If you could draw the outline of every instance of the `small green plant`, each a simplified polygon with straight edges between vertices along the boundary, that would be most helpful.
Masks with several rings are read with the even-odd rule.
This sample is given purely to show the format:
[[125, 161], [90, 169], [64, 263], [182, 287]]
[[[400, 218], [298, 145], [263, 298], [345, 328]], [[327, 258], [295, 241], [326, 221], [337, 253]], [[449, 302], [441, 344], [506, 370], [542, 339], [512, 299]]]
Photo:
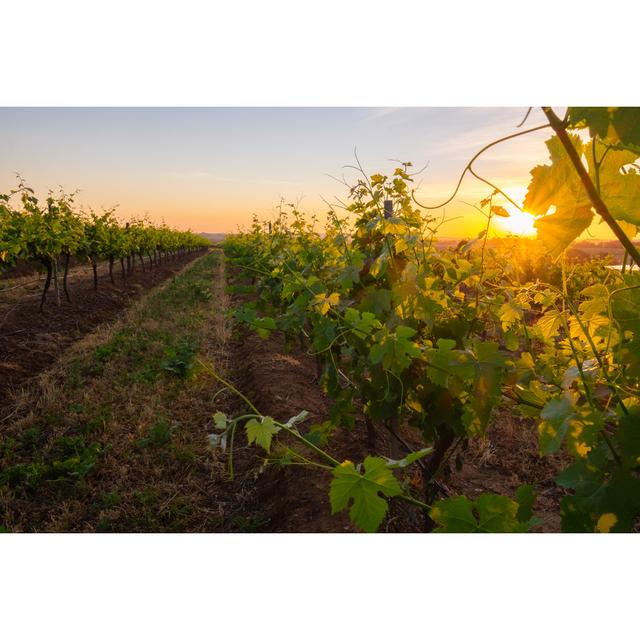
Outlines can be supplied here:
[[33, 462], [29, 463], [21, 463], [9, 466], [0, 473], [0, 486], [5, 485], [13, 489], [20, 487], [27, 489], [32, 489], [37, 487], [46, 474], [47, 466], [40, 462]]
[[268, 518], [258, 514], [259, 515], [245, 516], [237, 516], [232, 521], [232, 525], [239, 533], [257, 533], [266, 530], [270, 522]]
[[102, 452], [102, 447], [98, 442], [87, 443], [83, 435], [76, 436], [63, 436], [55, 441], [46, 459], [41, 459], [26, 463], [19, 463], [6, 467], [0, 474], [0, 486], [5, 485], [15, 489], [20, 488], [31, 490], [36, 489], [42, 482], [50, 482], [62, 484], [71, 484], [83, 480], [95, 466]]
[[94, 468], [102, 451], [101, 445], [97, 442], [87, 443], [83, 435], [77, 436], [66, 436], [58, 439], [54, 445], [55, 458], [48, 467], [46, 476], [48, 480], [66, 482], [84, 479], [89, 472]]
[[137, 441], [135, 446], [140, 449], [144, 449], [150, 447], [163, 447], [170, 443], [172, 434], [174, 427], [170, 426], [166, 421], [162, 420], [153, 426], [149, 433], [149, 435]]
[[118, 505], [122, 502], [122, 497], [118, 491], [114, 490], [110, 492], [103, 495], [101, 499], [101, 502], [104, 508], [110, 508], [114, 507]]
[[184, 340], [177, 345], [166, 348], [164, 354], [165, 356], [160, 365], [161, 369], [165, 372], [181, 379], [187, 379], [192, 373], [194, 357], [197, 350], [197, 346], [189, 340]]
[[108, 518], [103, 518], [98, 521], [96, 528], [96, 533], [108, 533], [112, 531], [112, 521]]

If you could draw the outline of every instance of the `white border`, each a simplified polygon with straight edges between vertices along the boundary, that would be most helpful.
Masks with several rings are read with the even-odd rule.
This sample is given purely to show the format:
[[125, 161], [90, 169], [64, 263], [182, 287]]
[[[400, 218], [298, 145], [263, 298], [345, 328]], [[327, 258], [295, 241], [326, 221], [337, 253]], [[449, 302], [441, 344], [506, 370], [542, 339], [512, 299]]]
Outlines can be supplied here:
[[[512, 640], [551, 638], [629, 638], [636, 629], [635, 588], [621, 588], [615, 569], [614, 559], [624, 555], [624, 574], [636, 577], [639, 566], [635, 536], [525, 535], [277, 535], [91, 535], [40, 536], [8, 535], [0, 543], [3, 578], [0, 584], [3, 636], [14, 640], [30, 638], [111, 640], [115, 638], [196, 638], [213, 637], [324, 640], [328, 638], [486, 638]], [[608, 558], [603, 572], [593, 557]]]
[[638, 91], [633, 62], [637, 57], [637, 42], [631, 35], [639, 11], [628, 0], [597, 2], [590, 0], [539, 0], [523, 4], [513, 0], [451, 1], [406, 0], [399, 5], [388, 0], [326, 0], [315, 2], [297, 0], [171, 1], [163, 0], [23, 0], [2, 5], [0, 104], [10, 105], [69, 105], [268, 106], [272, 105], [353, 106], [501, 106], [539, 104], [599, 104], [603, 100], [620, 105], [638, 103]]

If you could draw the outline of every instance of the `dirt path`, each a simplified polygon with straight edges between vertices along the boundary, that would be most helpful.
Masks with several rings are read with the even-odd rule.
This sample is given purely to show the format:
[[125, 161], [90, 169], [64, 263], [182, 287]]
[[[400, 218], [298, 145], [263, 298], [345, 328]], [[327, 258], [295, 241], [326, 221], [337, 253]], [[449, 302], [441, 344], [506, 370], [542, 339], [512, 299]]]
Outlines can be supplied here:
[[3, 281], [3, 289], [0, 293], [0, 419], [3, 406], [11, 402], [22, 384], [48, 367], [71, 345], [102, 323], [118, 317], [122, 310], [151, 289], [175, 274], [198, 255], [194, 253], [174, 260], [170, 260], [143, 272], [138, 264], [135, 271], [125, 280], [121, 279], [116, 269], [115, 286], [110, 282], [107, 264], [100, 265], [98, 291], [93, 291], [93, 276], [90, 267], [77, 267], [70, 273], [69, 286], [72, 304], [66, 302], [61, 292], [61, 306], [57, 305], [56, 294], [52, 286], [43, 313], [39, 313], [39, 300], [42, 281], [32, 276], [25, 276], [12, 281]]

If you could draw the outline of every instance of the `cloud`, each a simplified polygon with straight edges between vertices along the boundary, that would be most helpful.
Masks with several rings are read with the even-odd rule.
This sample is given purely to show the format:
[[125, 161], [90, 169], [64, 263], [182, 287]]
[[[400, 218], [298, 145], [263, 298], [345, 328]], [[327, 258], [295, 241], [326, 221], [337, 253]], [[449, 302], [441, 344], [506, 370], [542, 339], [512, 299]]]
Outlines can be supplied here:
[[399, 107], [381, 107], [379, 108], [370, 108], [367, 113], [362, 119], [363, 122], [369, 122], [378, 120], [389, 117], [395, 115], [407, 108]]

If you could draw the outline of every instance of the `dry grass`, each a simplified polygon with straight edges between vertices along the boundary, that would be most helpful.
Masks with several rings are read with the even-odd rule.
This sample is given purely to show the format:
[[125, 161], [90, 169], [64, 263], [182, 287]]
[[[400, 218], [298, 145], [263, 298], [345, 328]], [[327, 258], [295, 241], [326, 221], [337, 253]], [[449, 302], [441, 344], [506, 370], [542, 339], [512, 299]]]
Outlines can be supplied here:
[[[229, 521], [237, 515], [237, 501], [225, 485], [223, 464], [214, 462], [206, 440], [212, 413], [230, 404], [217, 382], [196, 366], [200, 358], [225, 375], [228, 369], [228, 325], [223, 262], [215, 251], [184, 270], [178, 277], [131, 306], [120, 321], [101, 327], [74, 345], [57, 363], [17, 397], [0, 439], [0, 471], [15, 467], [25, 477], [0, 487], [0, 508], [4, 527], [12, 531], [216, 531], [230, 528]], [[33, 463], [46, 465], [45, 474], [29, 473]], [[51, 471], [55, 465], [68, 464], [70, 471]], [[84, 476], [82, 466], [85, 457], [91, 466]]]

